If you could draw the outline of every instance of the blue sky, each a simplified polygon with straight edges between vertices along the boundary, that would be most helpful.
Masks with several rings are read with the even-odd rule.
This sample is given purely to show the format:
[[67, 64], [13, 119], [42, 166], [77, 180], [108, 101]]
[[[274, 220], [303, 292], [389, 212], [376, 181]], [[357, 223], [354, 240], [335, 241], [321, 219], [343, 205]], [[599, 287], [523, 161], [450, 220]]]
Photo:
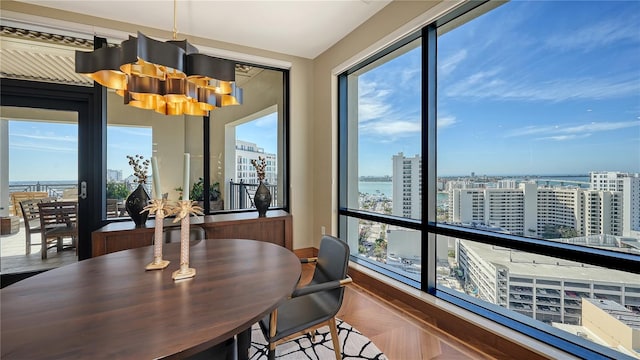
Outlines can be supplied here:
[[[76, 124], [56, 123], [37, 121], [9, 121], [9, 181], [77, 181], [78, 135]], [[152, 128], [121, 126], [107, 126], [107, 169], [122, 170], [124, 178], [132, 174], [132, 170], [128, 163], [127, 155], [142, 155], [146, 159], [150, 159], [152, 152]], [[276, 153], [277, 145], [277, 114], [273, 113], [237, 127], [237, 138], [252, 142], [263, 148], [268, 152]]]
[[[583, 174], [593, 170], [640, 172], [640, 44], [640, 1], [617, 2], [528, 1], [510, 2], [438, 37], [438, 174], [444, 176], [477, 174], [497, 175], [520, 174]], [[391, 156], [403, 151], [407, 157], [420, 153], [420, 49], [416, 48], [359, 78], [360, 175], [391, 175]]]
[[9, 181], [77, 180], [77, 134], [77, 128], [76, 124], [49, 123], [30, 121], [9, 121]]
[[277, 124], [277, 113], [275, 112], [255, 120], [245, 123], [236, 127], [236, 139], [255, 143], [259, 147], [264, 148], [265, 152], [276, 154], [277, 152], [277, 137], [278, 133]]

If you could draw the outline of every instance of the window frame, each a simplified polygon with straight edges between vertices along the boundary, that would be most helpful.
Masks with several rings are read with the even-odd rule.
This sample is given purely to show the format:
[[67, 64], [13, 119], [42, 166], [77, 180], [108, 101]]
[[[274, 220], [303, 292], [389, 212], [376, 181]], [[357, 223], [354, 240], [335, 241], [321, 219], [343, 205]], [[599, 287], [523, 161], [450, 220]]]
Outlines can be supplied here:
[[[438, 235], [468, 240], [480, 243], [505, 247], [534, 254], [581, 262], [610, 269], [640, 274], [640, 256], [619, 252], [515, 235], [495, 233], [487, 231], [438, 223], [436, 218], [437, 180], [437, 123], [437, 28], [451, 24], [487, 2], [479, 1], [465, 4], [422, 28], [359, 62], [337, 75], [338, 165], [338, 233], [341, 237], [346, 235], [346, 229], [349, 219], [367, 220], [405, 227], [421, 231], [422, 237], [421, 245], [422, 264], [421, 283], [413, 282], [400, 275], [352, 255], [350, 260], [441, 299], [565, 351], [584, 358], [613, 358], [624, 356], [619, 352], [571, 335], [559, 329], [550, 329], [539, 321], [495, 304], [484, 303], [437, 284], [436, 266], [437, 262], [436, 246]], [[423, 161], [422, 191], [423, 195], [421, 220], [396, 217], [349, 208], [347, 190], [349, 168], [356, 168], [357, 164], [348, 164], [348, 76], [418, 38], [422, 37], [422, 99], [421, 110], [422, 139], [421, 154]], [[486, 4], [490, 9], [498, 5]]]

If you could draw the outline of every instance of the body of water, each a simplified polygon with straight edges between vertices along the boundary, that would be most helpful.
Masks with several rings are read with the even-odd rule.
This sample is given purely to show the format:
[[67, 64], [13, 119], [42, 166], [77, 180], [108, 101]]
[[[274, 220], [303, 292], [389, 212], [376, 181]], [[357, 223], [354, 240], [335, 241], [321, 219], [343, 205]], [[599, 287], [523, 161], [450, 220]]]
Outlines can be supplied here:
[[[383, 195], [389, 198], [392, 198], [392, 191], [393, 187], [392, 182], [373, 182], [359, 181], [359, 192], [374, 195]], [[438, 192], [437, 197], [437, 201], [439, 205], [448, 202], [448, 194], [445, 192]]]
[[359, 181], [358, 185], [359, 187], [359, 192], [368, 194], [373, 195], [383, 195], [389, 198], [392, 198], [392, 182], [375, 182]]

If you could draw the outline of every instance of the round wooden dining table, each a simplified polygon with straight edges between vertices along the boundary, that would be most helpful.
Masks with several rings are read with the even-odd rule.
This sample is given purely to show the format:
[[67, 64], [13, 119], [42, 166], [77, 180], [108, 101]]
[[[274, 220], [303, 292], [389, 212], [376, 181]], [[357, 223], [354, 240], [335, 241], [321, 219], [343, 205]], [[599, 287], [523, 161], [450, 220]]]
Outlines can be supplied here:
[[1, 359], [82, 358], [137, 359], [184, 358], [209, 348], [247, 329], [258, 320], [268, 314], [287, 298], [295, 288], [301, 274], [301, 266], [298, 258], [290, 251], [278, 245], [251, 240], [231, 239], [213, 239], [192, 242], [190, 248], [190, 267], [196, 269], [196, 276], [190, 279], [174, 281], [171, 273], [179, 268], [180, 243], [164, 244], [164, 259], [171, 262], [165, 270], [145, 271], [145, 267], [153, 258], [153, 246], [122, 251], [82, 261], [36, 275], [0, 290], [1, 308]]

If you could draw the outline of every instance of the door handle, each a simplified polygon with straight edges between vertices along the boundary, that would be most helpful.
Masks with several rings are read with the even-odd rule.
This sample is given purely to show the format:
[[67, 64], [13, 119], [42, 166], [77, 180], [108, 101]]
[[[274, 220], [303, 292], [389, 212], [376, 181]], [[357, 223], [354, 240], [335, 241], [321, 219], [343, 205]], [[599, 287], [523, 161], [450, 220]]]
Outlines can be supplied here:
[[83, 199], [86, 199], [87, 197], [87, 185], [86, 181], [82, 181], [80, 185], [80, 192], [79, 197]]

